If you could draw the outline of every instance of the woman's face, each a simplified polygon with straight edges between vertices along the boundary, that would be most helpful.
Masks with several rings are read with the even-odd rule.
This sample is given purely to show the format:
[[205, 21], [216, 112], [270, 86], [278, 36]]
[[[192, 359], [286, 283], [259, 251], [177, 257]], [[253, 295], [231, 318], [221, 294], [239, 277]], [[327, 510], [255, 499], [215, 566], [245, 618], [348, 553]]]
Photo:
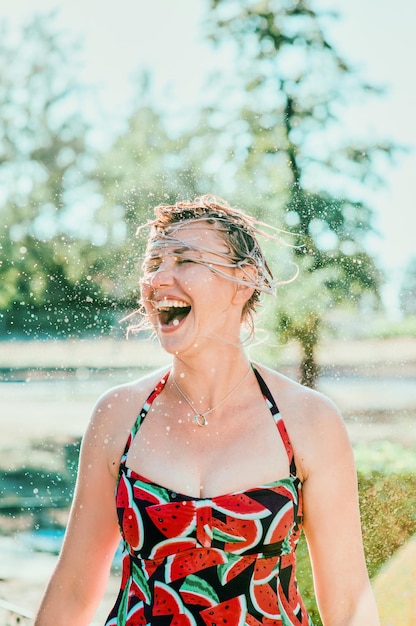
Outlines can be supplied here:
[[[242, 304], [237, 297], [238, 285], [232, 279], [236, 271], [232, 265], [229, 249], [224, 239], [214, 226], [203, 220], [180, 227], [169, 237], [156, 239], [149, 245], [144, 264], [144, 274], [141, 282], [143, 302], [145, 309], [163, 347], [172, 354], [179, 354], [191, 350], [200, 350], [208, 343], [212, 346], [219, 341], [233, 342], [238, 341], [240, 327]], [[218, 271], [226, 276], [218, 275]]]

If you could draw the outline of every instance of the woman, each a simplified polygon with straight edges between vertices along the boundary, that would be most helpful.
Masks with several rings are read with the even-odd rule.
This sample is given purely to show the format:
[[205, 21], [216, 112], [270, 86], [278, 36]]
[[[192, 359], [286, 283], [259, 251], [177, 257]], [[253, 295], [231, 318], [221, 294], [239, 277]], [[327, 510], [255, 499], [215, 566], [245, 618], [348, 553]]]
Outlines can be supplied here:
[[363, 556], [353, 456], [340, 414], [328, 399], [259, 364], [249, 363], [240, 336], [243, 324], [250, 321], [261, 291], [271, 291], [272, 276], [258, 242], [256, 222], [217, 198], [206, 195], [190, 203], [156, 207], [144, 261], [141, 296], [145, 314], [164, 349], [173, 357], [170, 369], [108, 391], [99, 401], [83, 441], [76, 492], [62, 552], [39, 611], [35, 626], [87, 626], [103, 592], [121, 528], [125, 546], [120, 593], [105, 625], [245, 625], [271, 624], [289, 626], [311, 624], [300, 595], [295, 578], [295, 549], [302, 527], [306, 534], [313, 567], [316, 595], [323, 622], [326, 626], [376, 626], [379, 622]]

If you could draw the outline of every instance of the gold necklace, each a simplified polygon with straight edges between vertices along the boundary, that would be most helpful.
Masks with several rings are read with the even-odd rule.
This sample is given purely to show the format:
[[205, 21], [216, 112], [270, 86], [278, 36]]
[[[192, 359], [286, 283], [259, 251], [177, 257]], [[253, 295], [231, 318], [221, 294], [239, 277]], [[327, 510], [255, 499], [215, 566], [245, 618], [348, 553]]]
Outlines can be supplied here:
[[179, 385], [172, 374], [172, 377], [171, 377], [174, 384], [182, 396], [191, 408], [194, 413], [193, 419], [194, 423], [201, 427], [207, 426], [208, 422], [206, 416], [211, 413], [218, 408], [232, 395], [248, 376], [251, 370], [251, 365], [248, 370], [243, 377], [231, 390], [218, 404], [213, 407], [202, 413], [198, 412], [196, 410], [191, 402]]

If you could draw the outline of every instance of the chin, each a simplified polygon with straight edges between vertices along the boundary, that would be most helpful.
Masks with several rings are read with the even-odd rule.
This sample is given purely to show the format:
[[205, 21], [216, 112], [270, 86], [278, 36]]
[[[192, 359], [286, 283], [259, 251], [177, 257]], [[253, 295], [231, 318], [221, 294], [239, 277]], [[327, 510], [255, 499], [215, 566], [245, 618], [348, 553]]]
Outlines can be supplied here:
[[198, 341], [194, 339], [194, 340], [188, 342], [179, 340], [177, 341], [172, 338], [164, 337], [158, 334], [159, 343], [165, 352], [173, 356], [190, 355], [199, 353], [199, 348], [197, 347]]

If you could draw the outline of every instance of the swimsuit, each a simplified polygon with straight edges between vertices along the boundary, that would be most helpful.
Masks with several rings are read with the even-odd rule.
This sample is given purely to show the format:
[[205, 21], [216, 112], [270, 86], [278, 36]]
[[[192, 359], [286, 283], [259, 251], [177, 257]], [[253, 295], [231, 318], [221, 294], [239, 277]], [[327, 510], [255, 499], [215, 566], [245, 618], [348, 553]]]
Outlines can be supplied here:
[[117, 512], [124, 545], [121, 588], [105, 626], [259, 626], [263, 624], [279, 626], [313, 626], [299, 594], [295, 573], [296, 560], [295, 551], [302, 527], [302, 483], [297, 476], [293, 450], [283, 420], [267, 386], [257, 370], [253, 367], [262, 393], [276, 424], [289, 458], [291, 476], [253, 488], [210, 498], [199, 498], [181, 494], [153, 482], [127, 467], [126, 459], [131, 444], [152, 403], [162, 390], [170, 373], [167, 373], [148, 397], [129, 435], [121, 461], [116, 491]]

